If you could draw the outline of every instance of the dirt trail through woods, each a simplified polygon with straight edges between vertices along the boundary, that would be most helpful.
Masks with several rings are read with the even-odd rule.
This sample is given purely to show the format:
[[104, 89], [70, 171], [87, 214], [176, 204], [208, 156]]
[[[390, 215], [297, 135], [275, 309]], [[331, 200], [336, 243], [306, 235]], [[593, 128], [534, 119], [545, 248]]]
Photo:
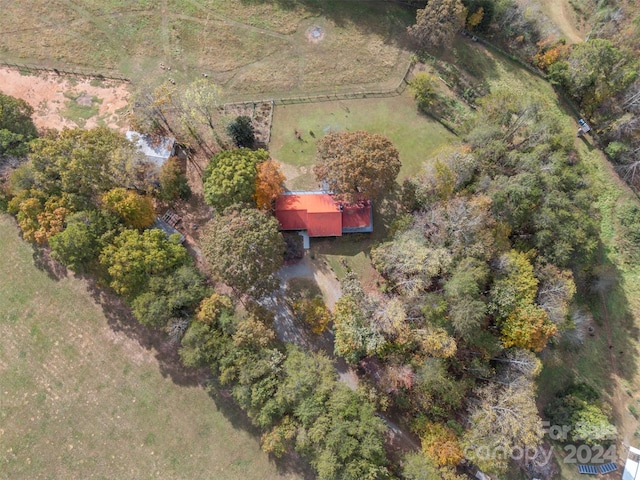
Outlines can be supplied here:
[[557, 0], [540, 0], [544, 11], [559, 29], [561, 33], [566, 39], [568, 44], [573, 44], [582, 42], [584, 40], [583, 36], [576, 27], [572, 16], [572, 12], [568, 10], [570, 7], [565, 1]]
[[34, 75], [28, 74], [24, 75], [16, 69], [0, 67], [0, 92], [24, 100], [34, 108], [33, 120], [38, 129], [55, 129], [60, 130], [66, 127], [72, 128], [77, 126], [91, 128], [101, 125], [123, 131], [126, 126], [125, 118], [129, 97], [128, 84], [111, 80], [84, 79], [49, 73]]

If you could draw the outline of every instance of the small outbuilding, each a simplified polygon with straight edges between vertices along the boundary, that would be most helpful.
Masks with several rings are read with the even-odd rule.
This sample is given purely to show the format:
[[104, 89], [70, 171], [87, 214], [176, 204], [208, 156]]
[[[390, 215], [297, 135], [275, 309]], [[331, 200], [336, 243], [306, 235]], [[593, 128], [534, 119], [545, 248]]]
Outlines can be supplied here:
[[625, 464], [625, 468], [623, 472], [622, 480], [640, 480], [640, 450], [630, 446], [627, 459]]
[[159, 168], [172, 156], [175, 154], [175, 141], [174, 137], [155, 136], [127, 130], [126, 135], [127, 139], [134, 143], [139, 151], [145, 155], [147, 159]]

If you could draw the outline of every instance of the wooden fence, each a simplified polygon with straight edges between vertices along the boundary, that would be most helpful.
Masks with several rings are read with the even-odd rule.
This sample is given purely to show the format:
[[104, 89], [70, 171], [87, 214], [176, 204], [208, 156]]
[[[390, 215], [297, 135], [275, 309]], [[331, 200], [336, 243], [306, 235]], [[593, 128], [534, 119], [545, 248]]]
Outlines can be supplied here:
[[61, 68], [48, 67], [30, 64], [24, 64], [4, 61], [0, 60], [0, 67], [5, 67], [18, 70], [22, 72], [31, 73], [48, 73], [63, 76], [80, 77], [78, 78], [105, 80], [112, 80], [129, 83], [130, 79], [112, 72], [106, 73], [100, 73], [76, 70], [72, 70]]

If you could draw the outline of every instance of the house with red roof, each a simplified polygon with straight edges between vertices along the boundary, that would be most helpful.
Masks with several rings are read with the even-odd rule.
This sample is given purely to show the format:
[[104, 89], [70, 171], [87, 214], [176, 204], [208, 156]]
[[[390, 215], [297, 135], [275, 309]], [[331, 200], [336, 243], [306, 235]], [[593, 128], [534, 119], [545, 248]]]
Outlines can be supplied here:
[[[332, 237], [341, 236], [346, 233], [368, 233], [373, 231], [372, 207], [370, 201], [364, 201], [354, 204], [343, 203], [335, 199], [333, 194], [325, 192], [288, 192], [277, 197], [275, 204], [275, 215], [280, 224], [280, 231], [295, 231], [306, 232], [306, 237]], [[308, 248], [308, 242], [305, 240], [305, 248]]]

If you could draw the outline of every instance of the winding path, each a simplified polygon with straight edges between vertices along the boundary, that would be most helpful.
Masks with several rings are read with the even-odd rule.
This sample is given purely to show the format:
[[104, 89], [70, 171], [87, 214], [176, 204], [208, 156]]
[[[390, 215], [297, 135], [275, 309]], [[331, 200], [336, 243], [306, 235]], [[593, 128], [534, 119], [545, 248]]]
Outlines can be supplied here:
[[576, 29], [568, 8], [570, 8], [564, 0], [540, 0], [545, 12], [556, 25], [569, 44], [581, 43], [584, 39], [580, 32]]

